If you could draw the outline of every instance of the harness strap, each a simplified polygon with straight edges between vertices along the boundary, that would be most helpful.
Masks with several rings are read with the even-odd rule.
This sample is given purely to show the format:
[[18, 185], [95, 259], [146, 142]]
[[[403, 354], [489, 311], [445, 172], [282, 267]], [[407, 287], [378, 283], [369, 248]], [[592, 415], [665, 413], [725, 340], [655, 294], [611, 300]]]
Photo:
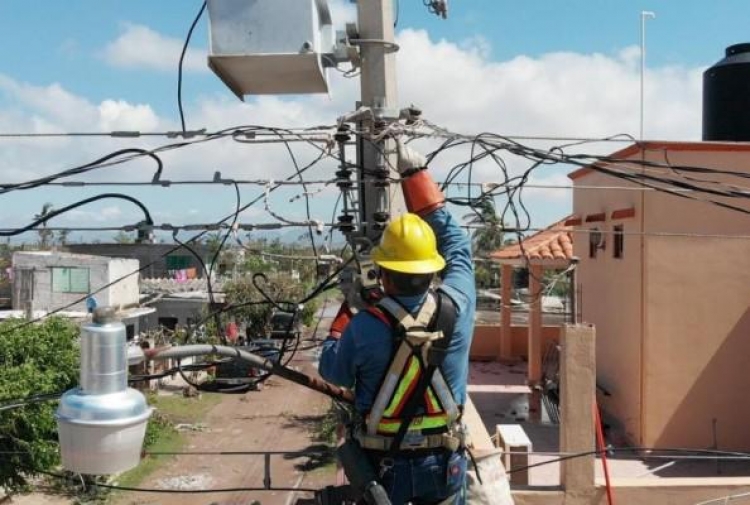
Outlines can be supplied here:
[[399, 451], [401, 444], [416, 413], [419, 404], [432, 381], [433, 376], [442, 364], [453, 336], [456, 314], [456, 307], [448, 296], [440, 293], [434, 325], [442, 330], [444, 337], [435, 341], [433, 346], [441, 352], [430, 352], [426, 361], [426, 368], [419, 378], [418, 384], [407, 402], [402, 412], [402, 423], [392, 442], [389, 452], [389, 457], [395, 457]]
[[[452, 393], [439, 369], [449, 346], [455, 322], [456, 310], [451, 299], [443, 293], [430, 292], [414, 317], [397, 301], [389, 297], [382, 299], [376, 307], [371, 307], [366, 310], [386, 325], [399, 331], [395, 339], [399, 344], [383, 378], [374, 402], [365, 423], [366, 434], [370, 437], [380, 436], [386, 417], [396, 430], [392, 435], [383, 438], [390, 441], [402, 431], [408, 430], [415, 416], [417, 408], [424, 402], [427, 406], [426, 415], [436, 415], [442, 411], [442, 418], [452, 420], [458, 419], [460, 412]], [[397, 395], [402, 403], [395, 403]], [[409, 383], [408, 390], [402, 390]]]
[[377, 305], [382, 309], [391, 314], [401, 327], [406, 330], [412, 331], [420, 328], [426, 330], [430, 324], [437, 309], [437, 305], [434, 294], [431, 291], [427, 296], [419, 311], [416, 316], [412, 316], [403, 306], [390, 297], [383, 298]]
[[371, 435], [377, 434], [378, 426], [398, 384], [403, 370], [412, 354], [410, 347], [402, 344], [399, 347], [382, 383], [381, 387], [371, 408], [371, 414], [367, 420], [367, 433]]

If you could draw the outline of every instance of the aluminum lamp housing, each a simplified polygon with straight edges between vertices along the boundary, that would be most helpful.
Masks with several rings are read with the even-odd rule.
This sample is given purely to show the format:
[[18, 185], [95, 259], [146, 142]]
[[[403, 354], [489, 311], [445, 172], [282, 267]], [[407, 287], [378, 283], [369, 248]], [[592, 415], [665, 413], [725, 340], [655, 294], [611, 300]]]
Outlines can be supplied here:
[[80, 386], [62, 395], [56, 414], [63, 467], [67, 470], [82, 474], [107, 475], [125, 471], [138, 466], [148, 420], [152, 412], [143, 394], [127, 386], [127, 355], [125, 326], [115, 318], [112, 309], [100, 308], [95, 311], [93, 321], [83, 326], [81, 332], [81, 363]]

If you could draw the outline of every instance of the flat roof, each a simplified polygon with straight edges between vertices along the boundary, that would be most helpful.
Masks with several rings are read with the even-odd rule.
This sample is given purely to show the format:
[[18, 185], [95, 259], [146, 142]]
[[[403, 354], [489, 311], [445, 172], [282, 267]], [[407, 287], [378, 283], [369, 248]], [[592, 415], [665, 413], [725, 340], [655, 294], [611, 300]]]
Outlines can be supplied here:
[[[681, 152], [750, 152], [750, 142], [688, 142], [666, 141], [647, 141], [635, 143], [609, 155], [610, 158], [627, 159], [642, 151], [650, 151], [665, 150]], [[592, 167], [594, 164], [578, 169], [568, 174], [568, 177], [572, 180], [576, 180], [589, 174], [595, 171]]]

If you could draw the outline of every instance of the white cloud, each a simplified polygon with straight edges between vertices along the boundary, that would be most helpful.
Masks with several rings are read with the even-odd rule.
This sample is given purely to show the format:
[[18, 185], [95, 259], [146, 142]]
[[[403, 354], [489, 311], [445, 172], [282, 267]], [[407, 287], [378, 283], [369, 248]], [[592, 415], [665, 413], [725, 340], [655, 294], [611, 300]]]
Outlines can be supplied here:
[[10, 97], [20, 105], [24, 106], [38, 116], [33, 117], [39, 121], [55, 123], [59, 128], [66, 128], [75, 124], [86, 124], [95, 114], [95, 110], [85, 98], [77, 96], [64, 89], [58, 82], [45, 86], [36, 86], [17, 81], [7, 76], [0, 74], [0, 92]]
[[[444, 41], [433, 42], [424, 31], [403, 30], [398, 38], [403, 51], [399, 54], [400, 95], [402, 102], [417, 99], [428, 117], [458, 130], [478, 132], [486, 130], [507, 134], [602, 137], [624, 132], [637, 133], [639, 121], [639, 89], [638, 48], [629, 48], [615, 55], [564, 53], [550, 53], [537, 58], [519, 56], [509, 61], [497, 62], [489, 60], [486, 52], [475, 49], [463, 50], [459, 45]], [[698, 139], [700, 134], [701, 101], [701, 69], [679, 68], [650, 69], [646, 77], [647, 132], [660, 139]]]
[[153, 131], [157, 129], [159, 125], [159, 119], [150, 106], [141, 104], [133, 105], [121, 100], [105, 100], [98, 106], [99, 116], [99, 124], [102, 131], [126, 130], [141, 131]]
[[[105, 61], [111, 65], [123, 68], [141, 68], [169, 72], [174, 72], [185, 40], [165, 36], [146, 26], [128, 23], [123, 25], [123, 31], [120, 36], [105, 47], [103, 54]], [[183, 66], [185, 71], [202, 72], [208, 71], [206, 64], [206, 51], [188, 47]]]

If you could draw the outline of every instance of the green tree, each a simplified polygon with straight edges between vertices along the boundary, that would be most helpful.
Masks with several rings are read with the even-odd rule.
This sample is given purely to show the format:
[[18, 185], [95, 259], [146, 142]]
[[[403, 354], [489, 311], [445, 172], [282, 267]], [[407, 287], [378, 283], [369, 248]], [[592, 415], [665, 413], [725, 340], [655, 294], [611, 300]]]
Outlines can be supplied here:
[[70, 232], [70, 230], [60, 230], [57, 234], [57, 241], [59, 245], [63, 246], [67, 245]]
[[493, 273], [492, 269], [488, 267], [485, 263], [475, 264], [475, 279], [477, 287], [483, 289], [497, 287], [496, 277]]
[[[38, 230], [39, 238], [40, 236], [39, 245], [39, 249], [48, 249], [51, 245], [54, 234], [54, 232], [48, 229], [46, 220], [44, 221]], [[53, 212], [53, 205], [48, 202], [43, 205], [41, 212], [34, 216], [34, 221], [46, 218], [49, 214]]]
[[[270, 303], [262, 303], [265, 299], [253, 284], [250, 275], [225, 284], [224, 285], [225, 300], [228, 306], [237, 306], [237, 308], [231, 311], [234, 317], [245, 322], [251, 335], [263, 335], [267, 332], [270, 319], [274, 309]], [[271, 280], [263, 286], [264, 292], [274, 300], [279, 301], [289, 301], [293, 302], [302, 299], [312, 287], [299, 283], [289, 282], [288, 279], [281, 279], [277, 281]], [[313, 321], [319, 305], [318, 300], [312, 300], [305, 305], [300, 314], [301, 320], [305, 325], [310, 325]]]
[[114, 241], [119, 244], [131, 244], [135, 242], [135, 239], [129, 234], [123, 231], [119, 231], [113, 238]]
[[570, 296], [571, 284], [569, 275], [563, 275], [564, 270], [547, 270], [544, 272], [543, 283], [545, 286], [545, 292], [551, 295], [558, 296], [562, 298], [566, 298]]
[[[0, 404], [32, 396], [59, 393], [72, 387], [77, 383], [79, 368], [78, 328], [67, 320], [60, 318], [50, 318], [39, 324], [18, 327], [18, 320], [0, 322]], [[28, 486], [27, 478], [41, 471], [47, 471], [59, 464], [59, 454], [57, 428], [54, 416], [56, 404], [52, 402], [30, 403], [23, 407], [0, 411], [0, 470], [0, 486], [12, 492], [23, 490]]]
[[256, 253], [250, 252], [245, 254], [244, 264], [242, 267], [245, 271], [251, 274], [258, 273], [265, 273], [271, 271], [271, 264], [264, 260], [262, 256]]
[[213, 232], [215, 233], [208, 234], [205, 240], [205, 244], [208, 250], [210, 258], [214, 256], [220, 248], [223, 240], [223, 236], [221, 232]]
[[504, 225], [497, 214], [493, 200], [490, 198], [484, 198], [481, 203], [477, 213], [473, 213], [463, 217], [471, 224], [481, 226], [473, 231], [472, 236], [473, 251], [476, 256], [484, 256], [495, 251], [504, 245]]

